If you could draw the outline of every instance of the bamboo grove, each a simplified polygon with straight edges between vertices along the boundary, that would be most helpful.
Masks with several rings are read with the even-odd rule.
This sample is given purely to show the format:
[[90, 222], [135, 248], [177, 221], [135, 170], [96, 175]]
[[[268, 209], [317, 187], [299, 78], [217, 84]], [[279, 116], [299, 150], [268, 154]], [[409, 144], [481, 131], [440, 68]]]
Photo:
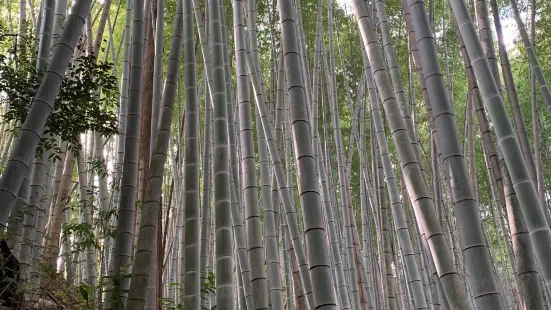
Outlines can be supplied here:
[[550, 56], [551, 3], [534, 0], [226, 0], [3, 0], [0, 9], [0, 309], [109, 309], [380, 310], [551, 309], [551, 162], [548, 135], [551, 130]]

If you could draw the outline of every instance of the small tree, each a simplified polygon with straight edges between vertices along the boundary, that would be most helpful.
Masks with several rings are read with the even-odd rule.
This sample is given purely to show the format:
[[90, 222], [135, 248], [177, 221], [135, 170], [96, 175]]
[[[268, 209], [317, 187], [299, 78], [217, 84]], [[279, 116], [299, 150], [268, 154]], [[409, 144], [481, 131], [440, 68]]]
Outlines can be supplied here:
[[[80, 150], [79, 135], [89, 131], [93, 131], [107, 137], [118, 133], [117, 118], [115, 112], [118, 98], [117, 79], [111, 74], [113, 65], [107, 62], [96, 62], [92, 56], [78, 56], [70, 63], [55, 103], [55, 108], [46, 124], [47, 129], [37, 148], [37, 155], [41, 155], [43, 151], [52, 148], [57, 148], [56, 141], [58, 136], [63, 141], [67, 141], [73, 149]], [[31, 104], [41, 82], [41, 76], [31, 60], [36, 54], [38, 41], [33, 38], [31, 33], [21, 37], [13, 44], [14, 37], [6, 33], [0, 25], [0, 72], [0, 92], [4, 94], [0, 99], [0, 103], [9, 106], [4, 116], [6, 122], [17, 121], [24, 122], [27, 116]], [[12, 129], [16, 135], [20, 129], [16, 126]], [[53, 156], [58, 152], [52, 152]]]

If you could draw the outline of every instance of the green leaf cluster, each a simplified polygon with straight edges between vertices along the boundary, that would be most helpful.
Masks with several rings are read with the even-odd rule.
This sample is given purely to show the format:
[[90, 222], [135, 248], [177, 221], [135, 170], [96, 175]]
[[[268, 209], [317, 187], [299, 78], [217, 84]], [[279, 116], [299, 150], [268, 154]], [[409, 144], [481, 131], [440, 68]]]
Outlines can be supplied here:
[[[55, 148], [56, 142], [56, 136], [60, 137], [62, 141], [67, 141], [76, 150], [80, 149], [79, 135], [91, 130], [106, 137], [118, 134], [118, 122], [116, 112], [118, 100], [117, 78], [112, 75], [113, 64], [106, 62], [98, 61], [90, 55], [78, 55], [71, 62], [64, 78], [58, 95], [55, 100], [52, 113], [46, 124], [46, 129], [37, 149], [40, 156], [44, 150]], [[0, 27], [0, 92], [4, 96], [0, 96], [0, 102], [8, 108], [3, 117], [6, 122], [14, 122], [21, 125], [25, 120], [43, 77], [43, 72], [36, 65], [37, 42], [30, 32], [21, 37], [10, 35]], [[13, 130], [17, 133], [21, 126], [15, 126]]]

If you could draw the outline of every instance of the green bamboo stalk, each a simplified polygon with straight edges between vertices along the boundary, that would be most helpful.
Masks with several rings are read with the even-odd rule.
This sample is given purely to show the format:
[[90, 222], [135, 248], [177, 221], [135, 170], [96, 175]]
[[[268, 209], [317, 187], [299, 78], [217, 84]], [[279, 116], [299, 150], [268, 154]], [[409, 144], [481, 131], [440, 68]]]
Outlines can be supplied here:
[[377, 38], [372, 26], [371, 19], [363, 1], [355, 0], [353, 4], [355, 13], [363, 40], [374, 74], [374, 78], [391, 128], [393, 139], [398, 151], [400, 164], [406, 180], [410, 200], [414, 202], [414, 208], [423, 236], [427, 241], [443, 286], [446, 290], [446, 294], [453, 309], [467, 309], [468, 305], [458, 275], [447, 248], [446, 241], [439, 223], [434, 213], [434, 205], [428, 191], [427, 185], [423, 177], [412, 146], [395, 98], [393, 93], [389, 75], [385, 68]]
[[302, 76], [302, 72], [300, 64], [300, 56], [296, 34], [296, 26], [292, 11], [292, 5], [290, 0], [285, 0], [278, 3], [280, 14], [281, 31], [283, 39], [283, 45], [284, 59], [288, 84], [293, 138], [299, 189], [299, 194], [303, 216], [305, 232], [305, 244], [307, 249], [311, 280], [312, 278], [313, 303], [309, 302], [310, 307], [318, 308], [322, 306], [326, 309], [337, 309], [336, 298], [333, 288], [328, 254], [324, 246], [326, 235], [323, 222], [323, 212], [318, 189], [319, 187], [315, 178], [315, 162], [311, 142], [311, 133], [310, 120], [308, 116], [308, 107], [305, 103], [306, 97]]
[[457, 134], [457, 130], [452, 108], [447, 99], [447, 92], [438, 60], [435, 42], [428, 20], [427, 13], [422, 1], [409, 0], [408, 4], [411, 15], [421, 62], [432, 109], [432, 116], [438, 139], [437, 144], [441, 154], [443, 165], [446, 169], [455, 212], [466, 266], [469, 271], [473, 296], [478, 307], [493, 309], [502, 309], [500, 293], [492, 270], [489, 250], [483, 234], [477, 202], [469, 182], [467, 170]]
[[487, 61], [483, 54], [479, 41], [475, 33], [474, 27], [463, 1], [452, 1], [451, 5], [469, 54], [474, 60], [473, 65], [477, 79], [481, 82], [480, 87], [488, 111], [493, 122], [499, 145], [510, 173], [512, 183], [517, 195], [527, 226], [539, 264], [542, 270], [542, 274], [548, 288], [551, 286], [551, 266], [545, 258], [551, 254], [551, 231], [548, 226], [533, 183], [528, 172], [517, 138], [514, 134], [512, 125], [506, 111], [498, 89]]
[[[151, 244], [156, 243], [161, 201], [161, 192], [170, 136], [179, 70], [183, 43], [186, 43], [186, 53], [184, 60], [185, 73], [186, 98], [191, 101], [190, 105], [196, 106], [196, 82], [194, 53], [189, 52], [190, 48], [187, 44], [191, 44], [191, 50], [194, 50], [193, 45], [192, 31], [186, 32], [183, 15], [183, 5], [180, 0], [177, 5], [173, 29], [167, 76], [160, 111], [159, 121], [156, 136], [156, 143], [153, 149], [142, 211], [142, 215], [136, 248], [128, 297], [127, 308], [132, 309], [144, 309], [146, 301], [149, 278], [157, 275], [150, 275], [152, 269], [152, 263], [157, 255], [157, 251], [153, 251]], [[193, 216], [198, 210], [199, 199], [197, 193], [191, 193], [197, 195], [191, 199], [185, 197], [190, 206], [186, 205], [186, 230], [191, 226], [194, 232], [198, 229], [198, 215]], [[191, 243], [191, 253], [196, 253], [195, 264], [192, 256], [185, 262], [191, 264], [194, 275], [195, 285], [200, 286], [198, 260], [199, 256], [198, 245]], [[200, 305], [199, 289], [195, 288], [195, 299], [196, 305]], [[188, 158], [190, 166], [194, 164], [191, 158], [192, 152]], [[193, 140], [193, 132], [188, 131], [187, 133]], [[188, 25], [191, 20], [188, 14], [187, 19]], [[186, 290], [184, 294], [194, 295]], [[197, 183], [191, 184], [198, 184], [198, 173], [196, 173]], [[189, 284], [189, 288], [194, 288], [193, 284]], [[187, 112], [193, 116], [192, 110]], [[190, 124], [191, 128], [194, 128], [194, 124]], [[196, 243], [199, 239], [197, 234]], [[189, 221], [195, 224], [187, 223]]]
[[[123, 274], [128, 273], [127, 267], [131, 262], [132, 248], [134, 236], [134, 227], [135, 209], [138, 174], [138, 150], [140, 138], [141, 108], [141, 96], [143, 67], [142, 69], [144, 42], [144, 13], [142, 8], [144, 4], [144, 0], [137, 0], [133, 1], [134, 12], [132, 26], [132, 35], [130, 69], [128, 91], [128, 100], [124, 148], [123, 170], [121, 180], [118, 218], [116, 227], [117, 233], [115, 240], [113, 262], [113, 277], [117, 278], [120, 285], [119, 292], [108, 301], [107, 309], [117, 309], [119, 300], [124, 306], [130, 282]], [[129, 1], [128, 7], [132, 8]]]
[[216, 278], [216, 303], [217, 309], [228, 310], [233, 310], [233, 261], [232, 238], [230, 229], [231, 225], [231, 206], [230, 185], [231, 179], [228, 138], [228, 118], [227, 103], [224, 74], [224, 58], [222, 37], [221, 14], [218, 0], [208, 0], [212, 50], [212, 85], [211, 94], [213, 101], [213, 132], [214, 136], [213, 163], [214, 188], [215, 228], [216, 240], [215, 244]]

